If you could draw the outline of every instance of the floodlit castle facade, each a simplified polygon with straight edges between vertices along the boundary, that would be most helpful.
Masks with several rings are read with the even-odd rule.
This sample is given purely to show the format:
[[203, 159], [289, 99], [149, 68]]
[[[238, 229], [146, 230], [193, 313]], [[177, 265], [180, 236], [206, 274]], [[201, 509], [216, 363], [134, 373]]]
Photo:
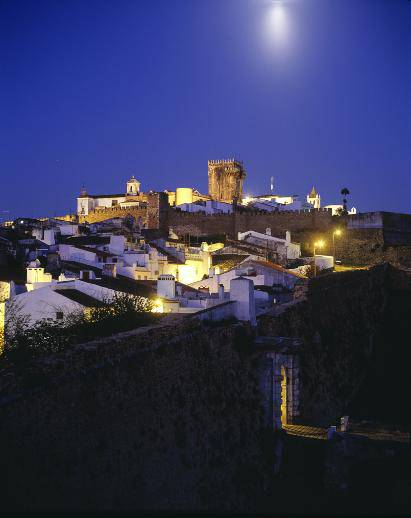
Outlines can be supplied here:
[[85, 188], [83, 187], [77, 200], [77, 212], [78, 216], [86, 216], [95, 209], [105, 209], [115, 207], [129, 207], [133, 206], [138, 207], [143, 207], [147, 200], [145, 195], [140, 193], [140, 182], [133, 176], [126, 183], [126, 194], [108, 194], [94, 195], [88, 194]]
[[132, 217], [141, 228], [157, 229], [166, 223], [166, 215], [168, 208], [168, 194], [165, 192], [141, 192], [140, 188], [141, 184], [133, 175], [126, 183], [126, 189], [125, 193], [117, 194], [104, 194], [94, 195], [88, 193], [83, 186], [77, 201], [77, 215], [80, 223], [86, 222], [93, 223], [114, 218], [119, 218]]
[[237, 202], [241, 202], [243, 195], [243, 183], [246, 176], [246, 173], [242, 162], [234, 159], [230, 159], [226, 160], [208, 160], [208, 185], [209, 195], [212, 200], [230, 203]]

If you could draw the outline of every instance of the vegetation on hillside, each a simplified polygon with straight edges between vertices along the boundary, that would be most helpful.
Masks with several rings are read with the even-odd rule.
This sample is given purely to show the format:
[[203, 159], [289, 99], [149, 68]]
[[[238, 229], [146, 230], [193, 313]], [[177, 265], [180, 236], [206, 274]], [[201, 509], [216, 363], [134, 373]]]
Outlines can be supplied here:
[[128, 294], [116, 294], [112, 300], [106, 302], [100, 307], [89, 308], [85, 311], [80, 311], [67, 314], [60, 320], [46, 319], [31, 323], [29, 315], [21, 312], [17, 303], [12, 301], [9, 305], [4, 328], [4, 357], [15, 362], [30, 358], [36, 355], [51, 352], [57, 352], [72, 344], [84, 342], [137, 328], [152, 323], [159, 316], [152, 313], [153, 303], [148, 299]]

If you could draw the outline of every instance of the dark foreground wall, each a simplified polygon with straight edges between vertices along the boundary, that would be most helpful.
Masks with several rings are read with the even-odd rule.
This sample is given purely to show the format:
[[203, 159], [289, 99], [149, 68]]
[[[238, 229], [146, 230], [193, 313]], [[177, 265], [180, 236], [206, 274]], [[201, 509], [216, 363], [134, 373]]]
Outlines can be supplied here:
[[[2, 469], [1, 500], [3, 509], [75, 509], [257, 509], [273, 460], [272, 436], [265, 434], [260, 396], [252, 362], [238, 353], [248, 345], [248, 328], [238, 324], [206, 329], [197, 323], [187, 323], [177, 329], [172, 327], [121, 335], [94, 345], [81, 346], [66, 353], [50, 357], [39, 366], [25, 367], [22, 374], [12, 370], [2, 378], [2, 403], [0, 407], [0, 454]], [[20, 398], [9, 399], [22, 390], [26, 392]]]
[[300, 358], [300, 407], [302, 420], [325, 425], [336, 424], [336, 420], [347, 412], [359, 419], [377, 419], [397, 423], [405, 423], [410, 413], [397, 397], [409, 383], [408, 369], [409, 341], [411, 334], [411, 320], [405, 316], [411, 314], [411, 276], [386, 264], [367, 270], [349, 271], [311, 279], [307, 300], [291, 306], [275, 318], [268, 316], [259, 317], [259, 329], [262, 334], [271, 335], [292, 336], [302, 339]]

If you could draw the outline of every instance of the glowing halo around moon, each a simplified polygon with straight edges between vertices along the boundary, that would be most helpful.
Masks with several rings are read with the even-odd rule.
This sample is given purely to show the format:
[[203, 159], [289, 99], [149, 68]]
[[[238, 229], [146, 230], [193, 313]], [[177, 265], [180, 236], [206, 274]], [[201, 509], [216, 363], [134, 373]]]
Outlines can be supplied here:
[[291, 13], [286, 1], [282, 0], [272, 0], [267, 4], [264, 15], [265, 35], [266, 43], [270, 50], [274, 51], [279, 54], [287, 53], [291, 50], [292, 44], [292, 26]]

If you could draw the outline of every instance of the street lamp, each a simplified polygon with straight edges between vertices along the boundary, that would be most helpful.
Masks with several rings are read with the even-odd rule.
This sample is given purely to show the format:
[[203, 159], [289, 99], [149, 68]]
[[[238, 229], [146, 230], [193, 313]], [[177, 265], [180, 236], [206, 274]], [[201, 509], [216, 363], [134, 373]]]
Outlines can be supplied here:
[[316, 249], [319, 248], [319, 249], [323, 248], [325, 244], [323, 240], [319, 240], [315, 242], [314, 243], [314, 276], [318, 275], [317, 274], [316, 257]]
[[334, 230], [332, 235], [333, 243], [333, 265], [335, 268], [335, 236], [341, 236], [342, 232], [341, 229], [338, 229]]

